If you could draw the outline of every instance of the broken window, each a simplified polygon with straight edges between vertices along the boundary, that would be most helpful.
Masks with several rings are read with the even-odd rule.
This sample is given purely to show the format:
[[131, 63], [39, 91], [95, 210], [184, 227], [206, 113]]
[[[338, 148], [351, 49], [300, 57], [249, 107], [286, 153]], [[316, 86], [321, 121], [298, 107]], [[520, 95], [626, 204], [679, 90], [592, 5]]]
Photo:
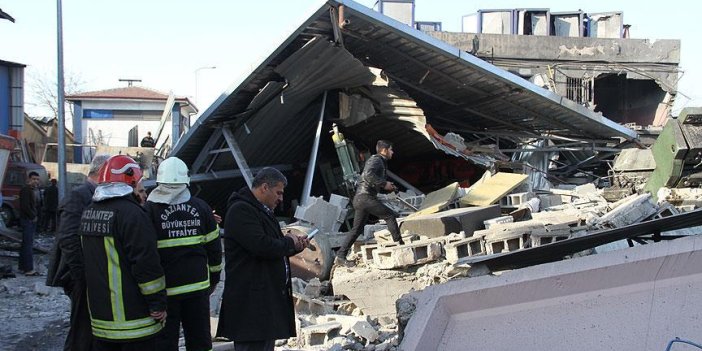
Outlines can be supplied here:
[[583, 78], [576, 78], [566, 77], [566, 97], [571, 100], [576, 102], [581, 105], [588, 106], [592, 105], [593, 101], [593, 79], [585, 77]]

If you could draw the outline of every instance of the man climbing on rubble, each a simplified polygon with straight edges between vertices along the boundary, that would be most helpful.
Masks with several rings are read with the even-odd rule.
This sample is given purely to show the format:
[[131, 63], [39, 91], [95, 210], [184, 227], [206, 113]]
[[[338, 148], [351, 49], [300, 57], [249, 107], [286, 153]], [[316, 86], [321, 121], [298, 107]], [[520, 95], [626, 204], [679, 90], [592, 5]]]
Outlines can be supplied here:
[[156, 232], [145, 209], [139, 203], [135, 189], [142, 176], [142, 171], [134, 160], [125, 155], [117, 155], [108, 159], [98, 172], [98, 185], [95, 190], [92, 204], [83, 211], [79, 229], [84, 259], [88, 301], [95, 350], [156, 350], [156, 334], [161, 331], [166, 320], [166, 283], [157, 248]]
[[396, 215], [393, 211], [378, 200], [377, 196], [378, 192], [392, 192], [398, 190], [392, 182], [387, 181], [387, 161], [392, 159], [394, 152], [392, 143], [386, 140], [378, 140], [376, 147], [376, 153], [367, 160], [360, 178], [353, 201], [353, 206], [355, 213], [353, 227], [347, 234], [341, 246], [337, 252], [334, 263], [338, 265], [351, 266], [355, 264], [347, 259], [348, 252], [353, 244], [363, 231], [369, 216], [373, 215], [385, 221], [394, 241], [404, 246], [396, 219]]
[[62, 201], [58, 208], [58, 216], [56, 236], [48, 271], [46, 285], [57, 287], [63, 287], [71, 302], [70, 326], [64, 346], [64, 351], [76, 351], [91, 350], [93, 341], [86, 295], [86, 285], [84, 273], [84, 264], [79, 233], [78, 233], [82, 212], [91, 202], [97, 183], [99, 169], [110, 156], [105, 154], [95, 155], [91, 163], [87, 179], [83, 184], [73, 189]]
[[202, 200], [191, 195], [188, 186], [190, 182], [188, 166], [177, 157], [170, 157], [159, 164], [157, 175], [158, 186], [150, 193], [145, 207], [157, 231], [159, 255], [165, 272], [168, 307], [168, 315], [164, 331], [158, 335], [157, 350], [164, 351], [178, 351], [181, 322], [185, 339], [185, 346], [188, 351], [204, 351], [213, 349], [210, 330], [209, 297], [219, 281], [222, 267], [222, 247], [219, 238], [219, 229], [210, 207]]
[[274, 209], [282, 202], [287, 179], [281, 172], [273, 168], [264, 168], [256, 174], [252, 182], [252, 189], [245, 187], [230, 197], [228, 210], [225, 219], [224, 243], [226, 276], [217, 335], [233, 340], [236, 351], [273, 351], [275, 339], [285, 339], [296, 336], [296, 327], [293, 303], [289, 257], [302, 251], [309, 243], [307, 237], [290, 234], [284, 236], [278, 223], [273, 214]]

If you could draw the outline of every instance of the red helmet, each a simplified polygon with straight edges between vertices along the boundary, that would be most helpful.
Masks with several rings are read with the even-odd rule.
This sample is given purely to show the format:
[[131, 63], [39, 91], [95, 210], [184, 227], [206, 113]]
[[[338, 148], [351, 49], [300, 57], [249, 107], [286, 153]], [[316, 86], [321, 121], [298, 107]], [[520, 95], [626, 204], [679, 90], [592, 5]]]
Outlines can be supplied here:
[[115, 183], [120, 182], [135, 187], [142, 176], [142, 172], [138, 164], [131, 158], [125, 155], [117, 155], [109, 158], [102, 166], [99, 171], [98, 178], [98, 184], [109, 183]]

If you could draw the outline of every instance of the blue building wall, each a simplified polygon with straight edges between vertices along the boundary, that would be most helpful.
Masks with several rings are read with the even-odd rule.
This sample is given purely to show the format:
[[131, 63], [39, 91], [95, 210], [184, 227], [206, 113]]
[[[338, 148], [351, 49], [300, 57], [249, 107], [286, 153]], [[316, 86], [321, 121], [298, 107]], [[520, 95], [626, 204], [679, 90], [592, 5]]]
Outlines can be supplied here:
[[0, 134], [8, 135], [11, 116], [10, 115], [10, 70], [8, 66], [0, 65]]

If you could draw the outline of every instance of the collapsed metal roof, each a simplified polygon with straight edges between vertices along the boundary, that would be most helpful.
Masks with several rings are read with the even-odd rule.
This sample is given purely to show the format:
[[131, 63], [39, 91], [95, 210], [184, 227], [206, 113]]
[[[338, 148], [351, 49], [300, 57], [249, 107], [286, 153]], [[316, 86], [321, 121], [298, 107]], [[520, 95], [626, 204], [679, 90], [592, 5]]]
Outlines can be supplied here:
[[[382, 138], [392, 139], [405, 153], [432, 145], [420, 127], [427, 123], [440, 133], [453, 132], [461, 134], [468, 142], [486, 136], [505, 135], [523, 137], [554, 135], [578, 140], [637, 139], [637, 133], [588, 109], [421, 32], [352, 1], [346, 0], [333, 0], [327, 2], [278, 47], [273, 53], [238, 86], [222, 94], [203, 114], [171, 152], [191, 165], [197, 180], [218, 179], [214, 171], [227, 169], [229, 176], [237, 176], [239, 171], [231, 171], [236, 155], [227, 155], [231, 141], [221, 132], [229, 129], [250, 167], [291, 164], [306, 161], [315, 136], [315, 128], [322, 104], [321, 97], [325, 91], [345, 91], [371, 85], [374, 78], [368, 68], [379, 68], [400, 95], [408, 95], [424, 113], [420, 116], [413, 116], [413, 123], [400, 123], [403, 119], [369, 118], [363, 126], [363, 137], [369, 142]], [[326, 115], [337, 115], [331, 109], [328, 105]]]

